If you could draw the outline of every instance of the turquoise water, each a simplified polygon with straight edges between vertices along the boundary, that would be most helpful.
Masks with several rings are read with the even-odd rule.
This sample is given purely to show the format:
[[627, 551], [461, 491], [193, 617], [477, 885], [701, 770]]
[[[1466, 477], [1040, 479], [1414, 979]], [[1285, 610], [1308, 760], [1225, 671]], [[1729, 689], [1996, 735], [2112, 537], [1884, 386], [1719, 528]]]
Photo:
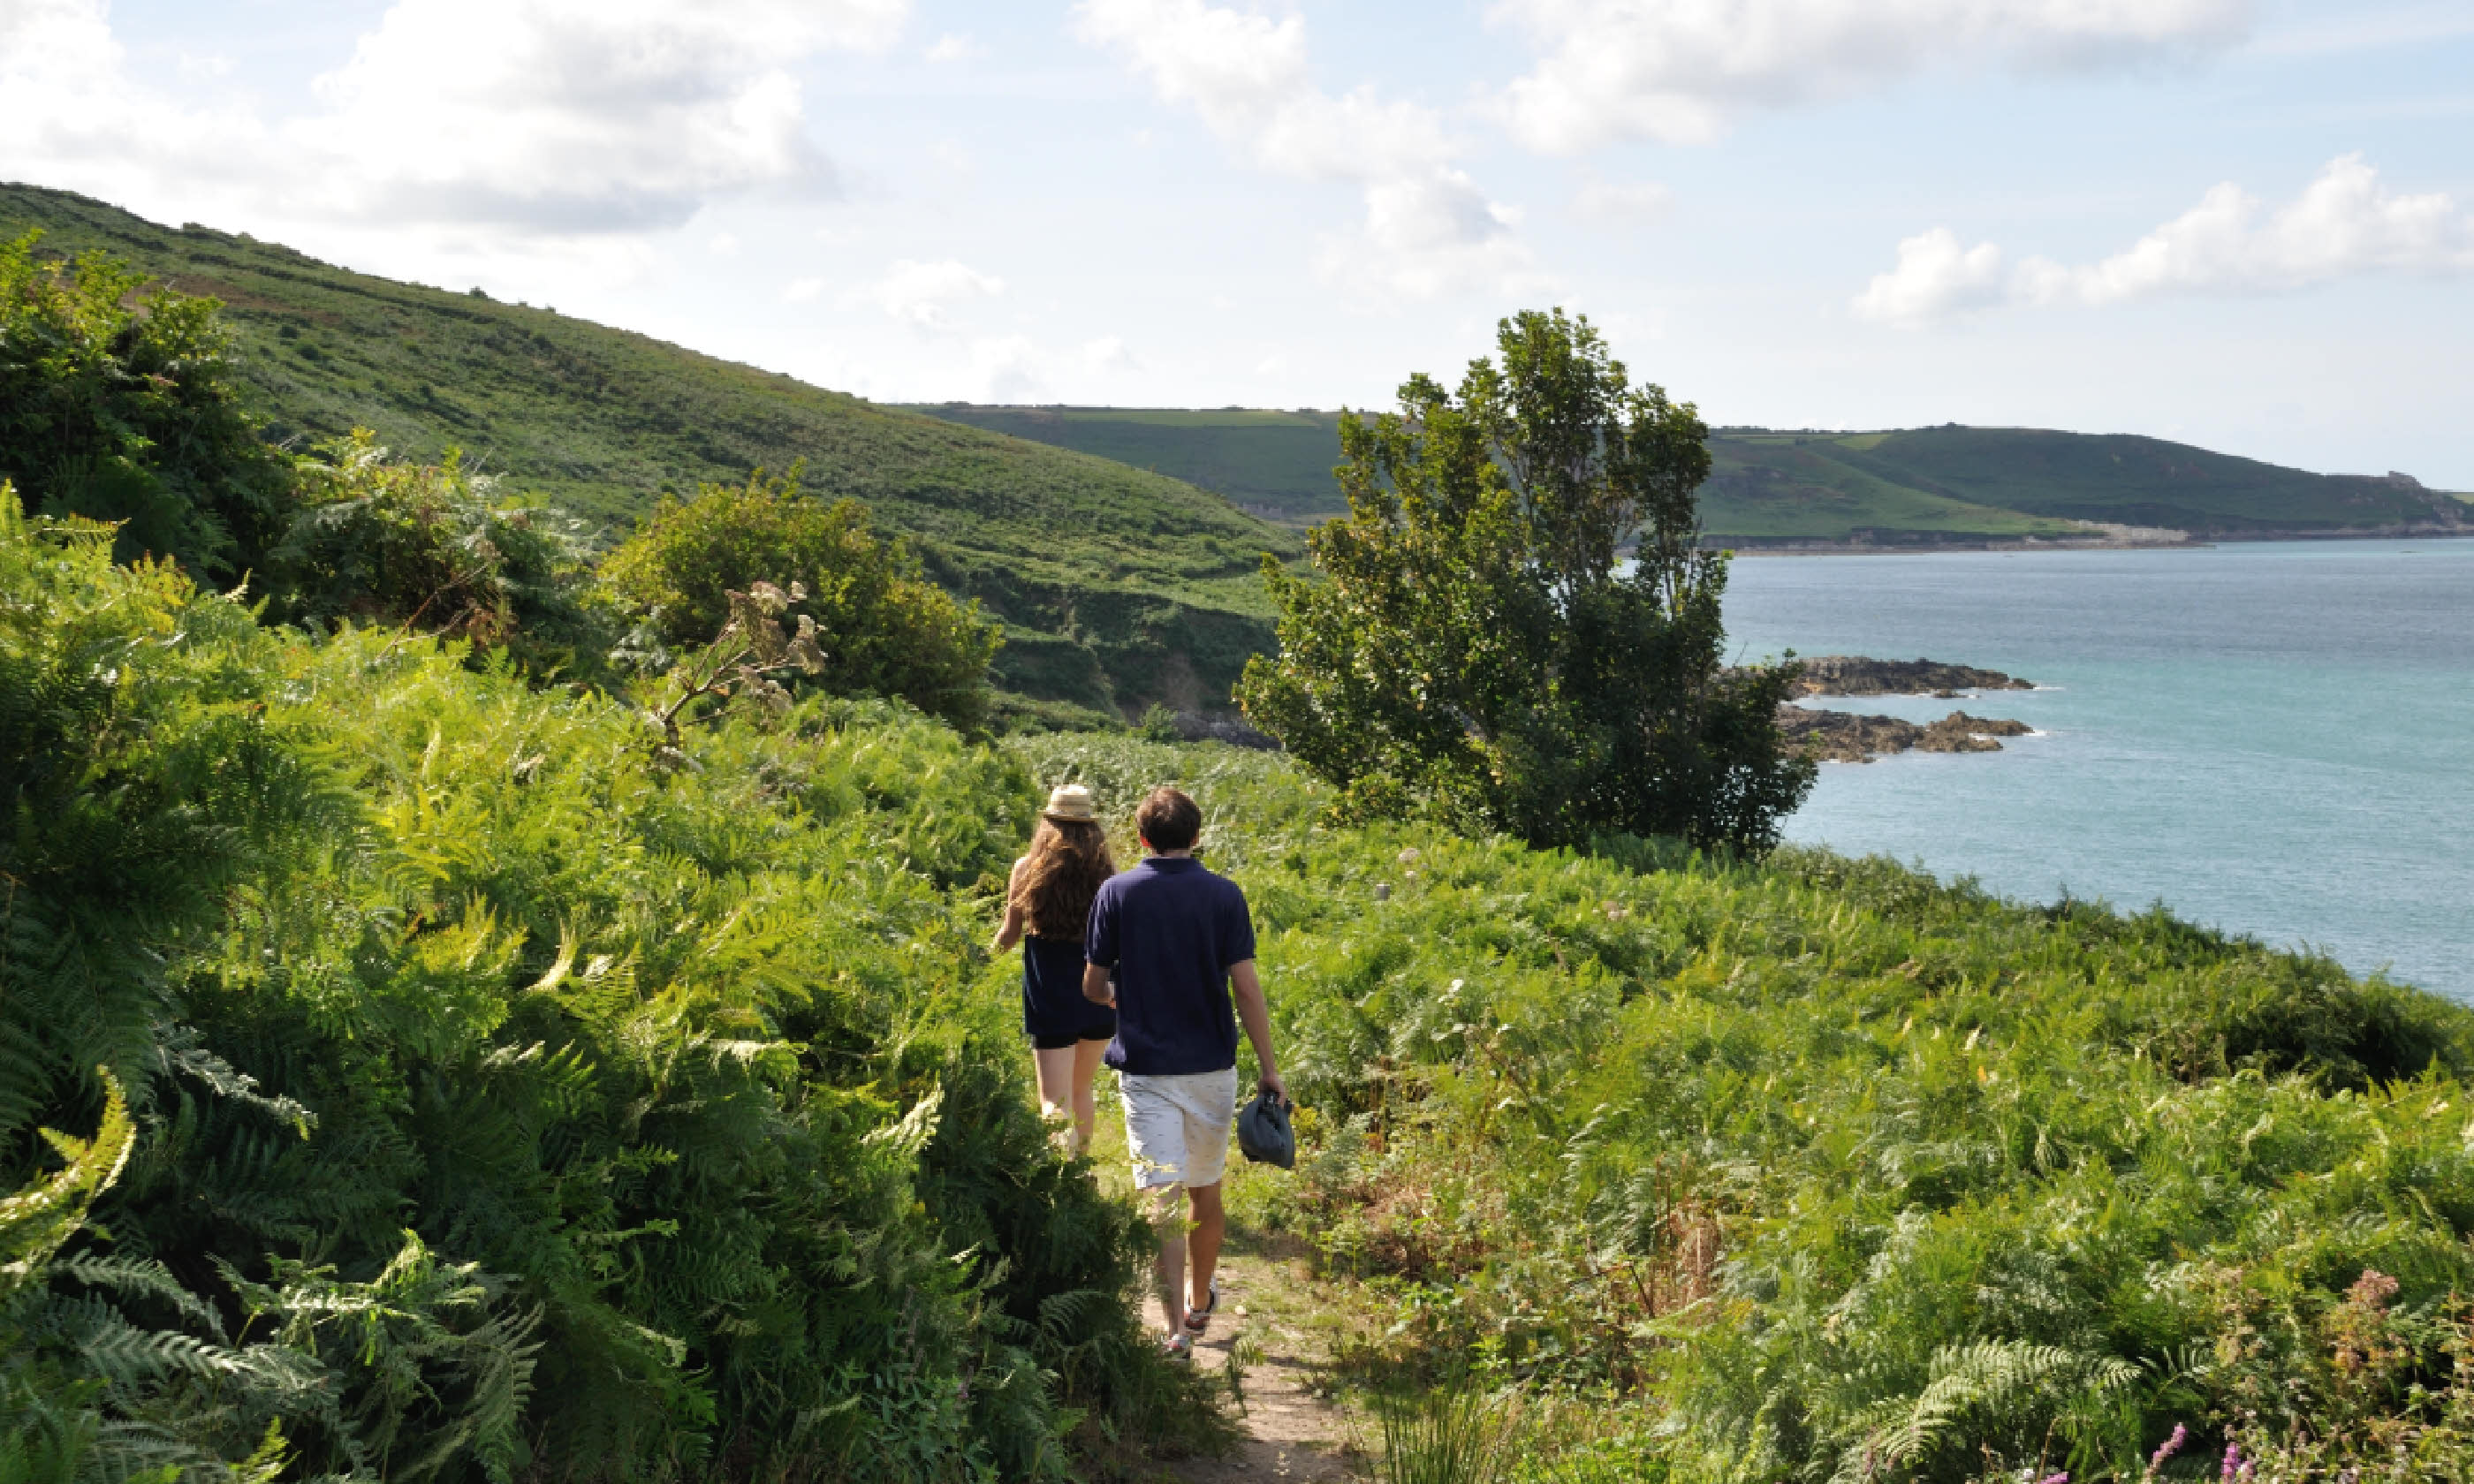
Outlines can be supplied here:
[[1732, 569], [1727, 607], [1731, 647], [1747, 658], [1783, 650], [1954, 661], [2012, 672], [2044, 687], [1960, 702], [1851, 697], [1829, 705], [1927, 721], [1953, 707], [2024, 720], [2040, 730], [1991, 754], [1899, 754], [1863, 765], [1828, 764], [1787, 837], [1920, 864], [1945, 879], [1967, 874], [2005, 897], [2048, 901], [2065, 893], [2134, 909], [2160, 899], [2181, 917], [2276, 944], [2316, 946], [2350, 968], [2474, 1000], [2474, 540], [2246, 543], [2191, 550], [1739, 559]]

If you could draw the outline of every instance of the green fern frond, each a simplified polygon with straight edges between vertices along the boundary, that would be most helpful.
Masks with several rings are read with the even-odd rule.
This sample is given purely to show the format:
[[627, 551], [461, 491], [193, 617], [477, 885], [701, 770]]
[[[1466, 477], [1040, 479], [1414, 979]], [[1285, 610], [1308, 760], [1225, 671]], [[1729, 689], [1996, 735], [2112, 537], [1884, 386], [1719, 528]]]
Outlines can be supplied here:
[[107, 1097], [103, 1118], [94, 1138], [82, 1140], [45, 1128], [43, 1137], [66, 1161], [65, 1167], [46, 1181], [0, 1199], [0, 1302], [34, 1280], [46, 1262], [79, 1229], [91, 1203], [118, 1179], [133, 1145], [134, 1130], [119, 1083], [107, 1068], [96, 1068]]

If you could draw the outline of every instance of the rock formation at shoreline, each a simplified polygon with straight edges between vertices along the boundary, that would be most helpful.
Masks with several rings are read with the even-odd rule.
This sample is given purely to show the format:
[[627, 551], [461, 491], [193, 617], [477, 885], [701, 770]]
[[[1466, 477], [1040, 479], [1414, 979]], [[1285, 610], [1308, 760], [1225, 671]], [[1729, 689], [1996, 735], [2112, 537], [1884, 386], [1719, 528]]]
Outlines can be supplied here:
[[1822, 761], [1869, 762], [1877, 755], [1911, 750], [1944, 753], [2001, 751], [1998, 737], [2028, 734], [2033, 729], [2017, 720], [1977, 717], [1960, 710], [1925, 726], [1895, 717], [1809, 708], [1783, 703], [1776, 711], [1778, 724], [1788, 744]]
[[1846, 696], [1903, 694], [1928, 694], [1948, 698], [1968, 690], [2034, 689], [2030, 682], [1994, 671], [1921, 658], [1910, 661], [1878, 659], [1857, 656], [1825, 656], [1804, 658], [1798, 687], [1800, 694]]

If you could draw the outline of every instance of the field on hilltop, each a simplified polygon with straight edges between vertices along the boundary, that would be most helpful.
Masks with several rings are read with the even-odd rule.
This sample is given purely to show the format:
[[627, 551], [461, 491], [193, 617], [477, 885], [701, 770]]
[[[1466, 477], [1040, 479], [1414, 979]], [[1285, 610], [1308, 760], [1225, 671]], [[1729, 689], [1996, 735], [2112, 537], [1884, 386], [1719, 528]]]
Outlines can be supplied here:
[[2172, 529], [2214, 539], [2461, 527], [2468, 521], [2463, 502], [2401, 475], [2334, 475], [2307, 472], [2148, 437], [1949, 425], [1855, 435], [1737, 431], [1717, 436], [1720, 468], [1703, 497], [1711, 533], [1807, 538], [1815, 526], [1835, 527], [1825, 539], [1873, 527], [1884, 540], [1933, 531], [2051, 535], [2076, 521]]
[[[2147, 437], [1953, 425], [1866, 433], [1719, 429], [1710, 440], [1715, 467], [1700, 495], [1705, 528], [1712, 541], [1742, 545], [1800, 542], [1928, 545], [2089, 537], [2085, 522], [2173, 529], [2212, 538], [2474, 528], [2465, 501], [2400, 476], [2319, 475]], [[1006, 407], [943, 404], [918, 407], [932, 416], [1127, 462], [1192, 482], [1271, 520], [1309, 525], [1344, 509], [1330, 471], [1339, 457], [1336, 412]]]
[[1340, 513], [1345, 508], [1331, 471], [1340, 461], [1336, 413], [1303, 409], [1292, 411], [1229, 408], [1208, 410], [981, 406], [965, 403], [920, 405], [915, 410], [947, 420], [1089, 453], [1185, 480], [1219, 494], [1245, 511], [1271, 520], [1301, 523]]
[[1007, 621], [1008, 644], [998, 659], [998, 682], [1030, 695], [1122, 712], [1151, 703], [1221, 707], [1246, 655], [1270, 642], [1269, 609], [1254, 571], [1263, 551], [1297, 555], [1297, 538], [1179, 480], [1095, 457], [956, 425], [541, 308], [352, 273], [279, 246], [193, 225], [174, 229], [68, 192], [0, 183], [0, 240], [40, 228], [44, 252], [109, 251], [179, 290], [222, 300], [239, 379], [274, 437], [316, 441], [366, 425], [402, 455], [426, 460], [457, 447], [484, 468], [622, 534], [667, 489], [690, 493], [698, 481], [742, 482], [752, 468], [804, 462], [811, 491], [863, 499], [885, 530], [910, 538], [936, 580]]

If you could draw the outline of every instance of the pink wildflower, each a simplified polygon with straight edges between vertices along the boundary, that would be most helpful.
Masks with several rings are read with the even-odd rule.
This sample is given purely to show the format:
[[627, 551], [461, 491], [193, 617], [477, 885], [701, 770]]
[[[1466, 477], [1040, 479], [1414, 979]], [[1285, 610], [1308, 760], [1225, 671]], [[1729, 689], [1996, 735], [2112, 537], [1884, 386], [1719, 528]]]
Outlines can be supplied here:
[[2177, 1423], [2171, 1435], [2152, 1454], [2147, 1469], [2147, 1475], [2151, 1477], [2172, 1457], [2183, 1448], [2188, 1438], [2188, 1429], [2185, 1424]]

